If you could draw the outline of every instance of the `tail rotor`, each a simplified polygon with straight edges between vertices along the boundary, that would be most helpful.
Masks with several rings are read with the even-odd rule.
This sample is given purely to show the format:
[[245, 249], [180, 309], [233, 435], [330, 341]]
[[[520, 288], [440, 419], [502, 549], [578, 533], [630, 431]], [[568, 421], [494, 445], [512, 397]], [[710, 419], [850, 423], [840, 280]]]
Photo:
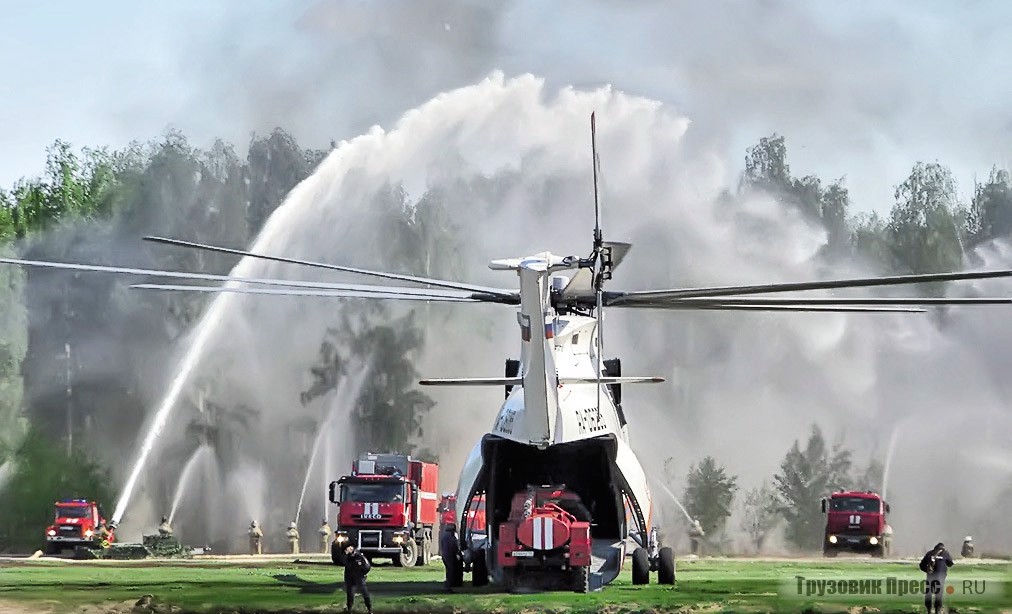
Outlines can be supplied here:
[[601, 213], [599, 195], [599, 183], [598, 179], [600, 163], [596, 143], [596, 117], [593, 111], [591, 117], [591, 140], [593, 164], [593, 179], [595, 222], [593, 248], [593, 253], [590, 259], [593, 270], [593, 286], [595, 294], [595, 312], [597, 332], [596, 362], [597, 384], [597, 421], [601, 419], [601, 384], [603, 357], [603, 332], [602, 328], [603, 314], [603, 282], [611, 277], [612, 262], [611, 257], [611, 247], [605, 244], [601, 224]]

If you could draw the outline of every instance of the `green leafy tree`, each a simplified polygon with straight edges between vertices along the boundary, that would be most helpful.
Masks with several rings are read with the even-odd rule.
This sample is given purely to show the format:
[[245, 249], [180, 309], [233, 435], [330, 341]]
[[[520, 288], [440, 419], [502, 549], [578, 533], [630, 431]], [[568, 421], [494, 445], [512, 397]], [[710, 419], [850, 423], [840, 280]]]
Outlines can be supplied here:
[[773, 477], [781, 502], [781, 513], [787, 522], [787, 540], [802, 550], [816, 550], [821, 543], [823, 528], [819, 500], [836, 490], [847, 488], [850, 484], [851, 454], [840, 442], [831, 448], [827, 445], [819, 427], [813, 425], [811, 434], [804, 449], [795, 441], [782, 462], [780, 472]]
[[847, 214], [849, 206], [849, 194], [841, 178], [825, 188], [818, 177], [811, 175], [800, 178], [792, 177], [787, 159], [787, 149], [784, 137], [775, 134], [764, 138], [747, 150], [744, 173], [738, 190], [761, 190], [772, 195], [785, 205], [794, 208], [808, 218], [820, 222], [827, 231], [827, 251], [834, 256], [844, 256], [849, 250], [849, 229], [847, 225]]
[[1012, 236], [1012, 178], [1007, 170], [993, 167], [986, 183], [975, 185], [974, 195], [970, 208], [967, 222], [970, 245], [976, 245], [996, 238]]
[[25, 438], [15, 455], [15, 470], [8, 482], [0, 511], [0, 551], [33, 552], [41, 546], [45, 526], [52, 521], [54, 502], [60, 499], [81, 498], [98, 502], [107, 513], [114, 497], [108, 473], [87, 453], [78, 447], [69, 458], [63, 445], [33, 430]]
[[707, 535], [714, 536], [722, 532], [731, 513], [734, 496], [738, 489], [736, 476], [728, 476], [724, 467], [718, 464], [712, 456], [705, 456], [698, 464], [691, 466], [686, 479], [687, 484], [684, 496], [686, 509], [693, 518], [699, 521]]
[[857, 490], [876, 492], [880, 494], [883, 486], [884, 472], [884, 467], [882, 463], [873, 457], [860, 473], [856, 476], [852, 485]]
[[741, 529], [748, 537], [756, 552], [760, 552], [766, 540], [780, 518], [780, 503], [776, 490], [769, 482], [764, 480], [762, 484], [745, 492], [742, 505], [742, 512]]
[[784, 137], [776, 134], [761, 138], [759, 143], [747, 149], [743, 182], [744, 186], [762, 189], [776, 193], [786, 192], [792, 187], [793, 181], [787, 161], [787, 149]]
[[[888, 227], [889, 240], [893, 257], [903, 270], [915, 274], [934, 273], [958, 270], [962, 262], [962, 217], [957, 199], [955, 181], [949, 169], [937, 163], [926, 164], [918, 162], [913, 168], [908, 178], [895, 191], [896, 203], [892, 210]], [[945, 291], [942, 285], [933, 285], [927, 292], [940, 296]]]
[[311, 174], [317, 160], [323, 159], [318, 152], [307, 152], [300, 149], [292, 136], [279, 128], [273, 131], [269, 136], [258, 138], [254, 135], [250, 143], [247, 161], [247, 174], [249, 185], [249, 205], [247, 213], [247, 223], [252, 235], [258, 233], [268, 218], [294, 186]]
[[869, 262], [877, 264], [882, 270], [889, 272], [895, 271], [895, 263], [891, 246], [888, 223], [876, 213], [872, 212], [871, 214], [861, 214], [851, 220], [850, 240], [855, 254]]
[[827, 232], [827, 249], [832, 256], [841, 256], [849, 254], [851, 243], [851, 231], [848, 225], [848, 214], [850, 202], [849, 193], [841, 178], [833, 183], [821, 193], [821, 218]]

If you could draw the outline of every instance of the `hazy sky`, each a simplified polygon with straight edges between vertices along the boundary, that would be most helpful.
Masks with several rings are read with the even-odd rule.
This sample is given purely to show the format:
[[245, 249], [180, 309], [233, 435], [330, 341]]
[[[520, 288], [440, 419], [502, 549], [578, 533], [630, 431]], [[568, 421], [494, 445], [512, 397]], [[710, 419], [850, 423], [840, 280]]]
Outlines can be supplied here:
[[316, 147], [360, 133], [374, 123], [390, 125], [400, 114], [446, 89], [472, 83], [499, 67], [509, 76], [529, 72], [546, 77], [553, 86], [613, 84], [616, 88], [661, 100], [693, 120], [689, 142], [719, 151], [739, 171], [747, 145], [774, 131], [786, 135], [794, 174], [815, 173], [827, 180], [846, 175], [857, 210], [889, 208], [893, 190], [916, 160], [941, 161], [954, 169], [964, 197], [971, 193], [974, 174], [985, 177], [992, 164], [1012, 165], [1012, 2], [821, 2], [817, 1], [597, 2], [576, 1], [454, 2], [447, 0], [259, 0], [143, 2], [120, 0], [91, 3], [66, 0], [39, 3], [5, 0], [0, 53], [0, 186], [42, 171], [46, 146], [59, 137], [77, 146], [122, 146], [133, 139], [148, 140], [171, 128], [181, 129], [199, 146], [218, 136], [244, 146], [253, 130], [263, 134], [278, 125], [292, 131], [302, 145]]

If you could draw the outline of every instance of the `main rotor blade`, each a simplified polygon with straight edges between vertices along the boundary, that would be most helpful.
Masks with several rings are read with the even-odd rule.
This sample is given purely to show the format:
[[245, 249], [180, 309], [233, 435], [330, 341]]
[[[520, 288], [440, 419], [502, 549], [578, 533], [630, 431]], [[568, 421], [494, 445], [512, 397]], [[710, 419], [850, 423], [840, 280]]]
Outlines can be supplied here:
[[963, 297], [941, 298], [913, 298], [909, 297], [897, 298], [872, 297], [868, 298], [851, 297], [835, 298], [809, 298], [797, 297], [781, 298], [777, 297], [747, 298], [730, 297], [719, 299], [688, 298], [675, 300], [665, 303], [672, 305], [700, 306], [712, 304], [725, 305], [774, 305], [841, 306], [920, 306], [924, 307], [939, 306], [1003, 305], [1012, 304], [1012, 297]]
[[661, 299], [717, 297], [799, 291], [884, 286], [981, 279], [1012, 277], [1012, 270], [994, 270], [910, 275], [787, 283], [712, 287], [622, 292], [606, 292], [606, 305], [616, 306], [632, 300], [646, 298]]
[[882, 312], [903, 313], [925, 313], [926, 309], [917, 307], [887, 306], [839, 305], [774, 304], [766, 303], [741, 303], [735, 304], [719, 302], [707, 303], [690, 303], [683, 301], [671, 302], [647, 302], [615, 305], [615, 307], [645, 309], [676, 310], [686, 311], [693, 310], [735, 311], [806, 312], [850, 313]]
[[247, 287], [210, 286], [188, 285], [147, 284], [136, 284], [129, 287], [136, 289], [217, 293], [229, 293], [267, 295], [342, 298], [390, 299], [443, 302], [487, 302], [469, 295], [434, 294], [386, 292], [368, 292], [344, 290], [310, 289], [282, 289]]
[[458, 282], [400, 274], [369, 270], [333, 264], [283, 257], [252, 253], [247, 251], [162, 237], [150, 236], [144, 236], [144, 240], [158, 243], [255, 258], [271, 261], [312, 267], [422, 284], [451, 289], [500, 295], [504, 297], [511, 297], [516, 295], [515, 291], [509, 289], [495, 288]]
[[[45, 268], [91, 272], [126, 274], [201, 281], [232, 282], [291, 288], [307, 288], [323, 290], [336, 290], [366, 293], [385, 293], [430, 295], [437, 291], [411, 287], [387, 286], [292, 280], [284, 280], [269, 278], [248, 278], [199, 273], [82, 264], [5, 258], [0, 258], [0, 264], [13, 264]], [[453, 296], [473, 297], [474, 293], [459, 291], [443, 291], [447, 292], [458, 292]]]

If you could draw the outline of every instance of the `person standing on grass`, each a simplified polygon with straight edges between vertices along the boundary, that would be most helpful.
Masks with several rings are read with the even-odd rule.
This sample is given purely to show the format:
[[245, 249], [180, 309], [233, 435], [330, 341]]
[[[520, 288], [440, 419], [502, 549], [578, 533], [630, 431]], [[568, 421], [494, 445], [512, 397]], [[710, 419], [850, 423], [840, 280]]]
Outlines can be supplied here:
[[372, 608], [371, 597], [366, 582], [366, 577], [372, 567], [366, 557], [352, 545], [348, 545], [345, 549], [344, 584], [346, 595], [346, 611], [349, 612], [353, 609], [355, 589], [361, 593], [369, 614], [372, 614]]
[[440, 553], [445, 571], [444, 589], [448, 592], [453, 592], [453, 586], [456, 576], [456, 571], [460, 554], [455, 524], [451, 522], [446, 524], [441, 536], [440, 537]]
[[932, 607], [935, 614], [940, 614], [942, 608], [947, 571], [954, 563], [951, 556], [942, 543], [938, 543], [934, 548], [926, 553], [919, 564], [920, 570], [926, 573], [925, 594], [925, 606], [928, 614], [932, 614]]

